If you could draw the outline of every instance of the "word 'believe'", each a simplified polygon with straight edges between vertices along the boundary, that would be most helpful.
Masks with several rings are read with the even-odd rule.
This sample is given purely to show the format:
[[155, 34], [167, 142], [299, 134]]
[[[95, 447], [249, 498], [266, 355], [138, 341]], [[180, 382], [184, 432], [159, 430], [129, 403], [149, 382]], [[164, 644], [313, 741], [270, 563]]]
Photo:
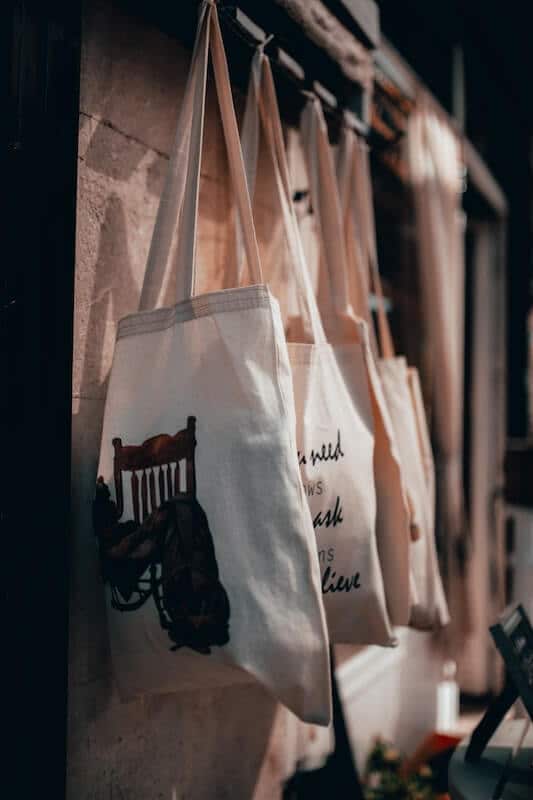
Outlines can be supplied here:
[[328, 566], [327, 566], [322, 576], [322, 591], [324, 594], [342, 591], [348, 592], [352, 590], [360, 588], [360, 573], [358, 572], [348, 578], [342, 575], [338, 576], [335, 583], [334, 580], [338, 574]]

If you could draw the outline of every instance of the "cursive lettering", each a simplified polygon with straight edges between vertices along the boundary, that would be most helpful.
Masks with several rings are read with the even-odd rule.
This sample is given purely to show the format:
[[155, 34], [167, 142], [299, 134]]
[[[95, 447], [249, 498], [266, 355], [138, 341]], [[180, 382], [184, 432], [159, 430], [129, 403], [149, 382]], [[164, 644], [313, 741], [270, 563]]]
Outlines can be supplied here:
[[337, 461], [345, 455], [341, 446], [341, 437], [340, 430], [338, 430], [336, 442], [334, 446], [333, 442], [323, 443], [318, 450], [312, 449], [310, 453], [307, 455], [298, 451], [298, 455], [299, 465], [306, 465], [310, 462], [312, 466], [315, 466], [317, 462]]
[[322, 577], [322, 593], [333, 593], [341, 591], [349, 592], [351, 590], [360, 588], [360, 573], [358, 572], [348, 578], [342, 575], [338, 575], [336, 583], [333, 583], [337, 573], [328, 566], [325, 570]]
[[337, 496], [334, 508], [332, 509], [328, 509], [324, 512], [320, 511], [316, 514], [313, 520], [313, 524], [314, 528], [327, 527], [325, 528], [334, 527], [343, 522], [342, 509], [339, 496]]

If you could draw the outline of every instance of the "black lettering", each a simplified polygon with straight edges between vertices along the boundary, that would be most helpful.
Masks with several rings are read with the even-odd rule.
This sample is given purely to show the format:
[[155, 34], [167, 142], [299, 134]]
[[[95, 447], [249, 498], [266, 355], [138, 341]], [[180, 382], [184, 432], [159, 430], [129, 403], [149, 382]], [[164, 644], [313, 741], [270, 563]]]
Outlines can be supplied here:
[[307, 497], [311, 497], [315, 495], [319, 496], [323, 494], [324, 489], [323, 486], [323, 480], [318, 481], [305, 484], [304, 483], [304, 487]]
[[325, 528], [335, 527], [343, 522], [342, 508], [339, 496], [337, 496], [334, 508], [332, 509], [328, 509], [324, 512], [320, 511], [316, 514], [313, 520], [313, 524], [314, 528], [327, 527]]
[[308, 456], [307, 454], [298, 451], [298, 461], [299, 465], [307, 465], [308, 461], [314, 466], [315, 466], [317, 462], [338, 461], [340, 458], [344, 458], [344, 451], [342, 450], [340, 429], [338, 430], [336, 444], [332, 442], [322, 443], [318, 449], [312, 449]]
[[349, 578], [342, 575], [338, 576], [336, 583], [333, 582], [337, 574], [329, 565], [325, 570], [322, 577], [322, 591], [324, 594], [329, 593], [335, 593], [341, 591], [349, 592], [350, 590], [360, 588], [360, 573], [358, 572]]

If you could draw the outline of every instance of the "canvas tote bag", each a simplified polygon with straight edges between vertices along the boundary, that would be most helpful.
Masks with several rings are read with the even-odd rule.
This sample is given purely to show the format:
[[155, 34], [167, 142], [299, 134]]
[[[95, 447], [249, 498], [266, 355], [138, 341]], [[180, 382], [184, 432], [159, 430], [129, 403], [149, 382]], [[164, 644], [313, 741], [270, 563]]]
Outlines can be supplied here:
[[[289, 360], [277, 303], [263, 284], [223, 46], [215, 6], [203, 2], [191, 69], [156, 224], [141, 299], [141, 311], [120, 320], [104, 416], [95, 518], [107, 587], [109, 633], [116, 676], [122, 694], [171, 691], [229, 680], [221, 665], [243, 668], [303, 720], [323, 724], [330, 722], [331, 700], [327, 634], [312, 523], [299, 476], [294, 403]], [[196, 296], [195, 248], [208, 55], [210, 50], [230, 167], [253, 285]], [[177, 219], [177, 305], [154, 309], [166, 276], [168, 256]]]
[[[255, 93], [278, 187], [278, 198], [283, 217], [300, 314], [288, 335], [288, 346], [294, 384], [300, 470], [313, 520], [322, 576], [322, 588], [331, 642], [392, 644], [394, 637], [388, 618], [374, 532], [375, 518], [375, 498], [372, 474], [373, 435], [369, 396], [363, 396], [357, 405], [347, 389], [333, 349], [326, 340], [306, 266], [291, 197], [284, 142], [272, 75], [268, 60], [259, 52], [254, 60]], [[249, 152], [246, 142], [247, 130], [244, 124], [241, 135], [245, 141], [244, 152]]]
[[[268, 93], [274, 91], [269, 61], [263, 51], [263, 46], [259, 45], [253, 57], [241, 130], [241, 142], [249, 190], [252, 198], [257, 184], [256, 178], [262, 166], [259, 162], [262, 123], [260, 118], [259, 103], [263, 102], [263, 114], [267, 113], [267, 109], [277, 114], [277, 103], [268, 102]], [[315, 770], [323, 767], [336, 746], [332, 721], [328, 726], [319, 726], [303, 722], [290, 713], [285, 723], [296, 743], [296, 762], [298, 770], [305, 771]], [[290, 269], [291, 253], [282, 252], [279, 262], [269, 264], [268, 275], [269, 281], [273, 281], [273, 286], [287, 287], [287, 296], [284, 309], [299, 309], [293, 281], [287, 283], [287, 273]], [[243, 281], [244, 249], [242, 235], [237, 227], [237, 261], [239, 265], [239, 281]], [[271, 169], [270, 158], [264, 168]]]
[[420, 389], [418, 374], [415, 368], [409, 368], [405, 358], [396, 355], [387, 317], [384, 308], [382, 288], [378, 268], [368, 151], [365, 144], [359, 142], [354, 148], [354, 181], [359, 193], [360, 228], [369, 270], [369, 278], [377, 299], [377, 340], [381, 355], [378, 364], [383, 390], [392, 422], [410, 507], [412, 539], [410, 549], [411, 605], [409, 626], [423, 630], [437, 628], [449, 621], [436, 554], [434, 524], [434, 499], [426, 473], [432, 464], [423, 458], [422, 441], [427, 432], [423, 403], [418, 401], [416, 388]]
[[[421, 617], [416, 627], [424, 627], [425, 617], [429, 615], [429, 624], [433, 627], [445, 627], [450, 621], [450, 616], [441, 578], [436, 549], [434, 543], [436, 499], [436, 487], [435, 468], [427, 420], [418, 370], [412, 367], [408, 367], [408, 382], [415, 415], [416, 426], [425, 482], [428, 526], [430, 541], [428, 556], [428, 585], [426, 589], [426, 596], [432, 598], [434, 610], [428, 615], [414, 606], [412, 623], [415, 624], [417, 615]], [[436, 619], [431, 618], [434, 613]]]
[[[363, 288], [352, 283], [352, 294], [355, 306], [351, 303], [348, 259], [352, 250], [339, 247], [338, 241], [349, 244], [344, 235], [342, 215], [333, 155], [328, 138], [327, 127], [319, 104], [315, 102], [308, 129], [304, 131], [310, 179], [312, 204], [317, 224], [317, 230], [321, 244], [321, 267], [319, 271], [319, 300], [321, 313], [330, 339], [335, 342], [335, 353], [352, 396], [356, 401], [364, 394], [369, 397], [374, 433], [373, 475], [377, 501], [376, 536], [390, 620], [397, 625], [407, 625], [410, 607], [409, 564], [409, 514], [393, 432], [370, 343], [369, 327], [365, 319], [355, 313], [367, 301]], [[357, 264], [351, 263], [351, 271], [356, 271]], [[349, 157], [343, 157], [349, 168]], [[355, 361], [361, 366], [354, 370]]]

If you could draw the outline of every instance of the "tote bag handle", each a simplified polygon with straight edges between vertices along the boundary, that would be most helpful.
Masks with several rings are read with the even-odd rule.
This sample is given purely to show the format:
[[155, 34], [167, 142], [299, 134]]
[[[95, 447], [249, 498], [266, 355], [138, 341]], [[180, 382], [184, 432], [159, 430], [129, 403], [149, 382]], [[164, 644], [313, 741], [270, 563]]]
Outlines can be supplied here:
[[366, 249], [362, 238], [360, 216], [356, 211], [354, 179], [354, 149], [357, 145], [356, 133], [350, 128], [343, 126], [337, 151], [336, 168], [337, 182], [343, 219], [347, 266], [347, 287], [349, 302], [354, 312], [368, 323], [371, 343], [377, 353], [377, 345], [374, 340], [374, 333], [369, 301], [370, 290], [368, 268], [365, 257]]
[[319, 100], [311, 94], [301, 117], [301, 132], [306, 158], [312, 206], [316, 217], [320, 243], [319, 302], [321, 312], [330, 315], [332, 319], [338, 319], [338, 314], [353, 315], [349, 299], [347, 279], [347, 266], [341, 206], [332, 151], [329, 143], [327, 127]]
[[353, 151], [353, 183], [359, 214], [361, 234], [365, 250], [365, 257], [369, 274], [370, 285], [373, 289], [377, 300], [377, 337], [381, 356], [385, 358], [392, 358], [395, 354], [394, 345], [386, 312], [377, 258], [377, 250], [372, 191], [368, 150], [367, 144], [357, 139]]
[[[353, 171], [352, 184], [355, 190], [359, 217], [369, 274], [370, 285], [372, 285], [377, 299], [377, 326], [376, 337], [382, 358], [394, 358], [395, 354], [394, 345], [387, 316], [385, 310], [382, 288], [377, 261], [377, 250], [368, 149], [366, 144], [357, 139], [353, 151]], [[411, 538], [414, 542], [420, 537], [420, 533], [413, 521], [415, 517], [415, 505], [410, 492], [406, 490], [406, 497], [411, 517]]]
[[[241, 125], [240, 140], [247, 183], [250, 199], [253, 206], [256, 183], [261, 129], [259, 106], [262, 82], [264, 51], [264, 43], [260, 43], [256, 49], [251, 64], [244, 112]], [[244, 277], [244, 260], [245, 254], [243, 238], [241, 228], [237, 226], [235, 233], [236, 237], [236, 285], [242, 285]]]
[[[259, 144], [260, 127], [264, 131], [268, 151], [271, 158], [279, 203], [281, 208], [284, 231], [291, 259], [298, 302], [305, 328], [315, 344], [325, 343], [326, 339], [306, 263], [297, 220], [292, 202], [290, 180], [280, 115], [270, 62], [260, 46], [254, 55], [241, 134], [242, 148], [246, 163], [246, 173], [250, 181], [249, 188], [252, 195], [256, 174]], [[242, 246], [238, 250], [237, 264], [242, 264]]]
[[170, 158], [167, 175], [158, 210], [139, 305], [140, 310], [149, 310], [157, 306], [164, 295], [169, 278], [168, 263], [176, 222], [178, 240], [177, 253], [178, 275], [176, 297], [177, 302], [194, 297], [196, 290], [196, 237], [200, 172], [205, 116], [208, 57], [210, 52], [229, 166], [251, 276], [254, 283], [262, 283], [262, 273], [245, 175], [227, 65], [216, 7], [211, 0], [203, 0], [189, 74]]

